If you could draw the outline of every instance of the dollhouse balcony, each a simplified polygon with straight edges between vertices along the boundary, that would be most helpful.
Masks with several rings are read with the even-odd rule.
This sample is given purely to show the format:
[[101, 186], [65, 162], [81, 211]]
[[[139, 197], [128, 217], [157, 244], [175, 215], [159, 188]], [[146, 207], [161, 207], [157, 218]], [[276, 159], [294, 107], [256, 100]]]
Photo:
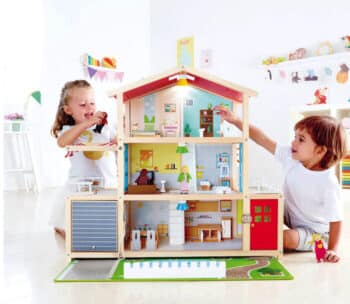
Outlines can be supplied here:
[[74, 145], [70, 145], [66, 147], [67, 151], [73, 152], [86, 151], [117, 151], [118, 146], [115, 144], [111, 145], [107, 143], [108, 144], [88, 144]]
[[145, 194], [141, 195], [135, 194], [124, 194], [124, 200], [129, 201], [173, 201], [196, 200], [225, 200], [223, 199], [232, 200], [243, 199], [243, 194], [241, 193], [235, 192], [223, 194], [213, 193], [197, 193], [195, 192], [187, 194], [184, 194], [168, 192], [166, 193], [160, 193], [156, 195], [152, 194]]

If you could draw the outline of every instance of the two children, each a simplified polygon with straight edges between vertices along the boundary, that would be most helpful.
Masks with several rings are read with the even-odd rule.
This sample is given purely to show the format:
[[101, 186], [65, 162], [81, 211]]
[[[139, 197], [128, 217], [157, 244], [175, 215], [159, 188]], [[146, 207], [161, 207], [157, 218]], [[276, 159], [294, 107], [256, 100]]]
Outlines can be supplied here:
[[[67, 82], [62, 89], [59, 103], [54, 123], [51, 132], [53, 136], [57, 138], [57, 142], [60, 147], [83, 143], [96, 142], [104, 143], [109, 142], [111, 138], [115, 137], [112, 131], [107, 124], [97, 129], [95, 125], [102, 125], [106, 120], [106, 115], [104, 112], [96, 111], [95, 97], [93, 89], [87, 81], [83, 80], [74, 80], [76, 81]], [[62, 190], [62, 196], [58, 198], [62, 202], [58, 204], [51, 221], [55, 227], [55, 231], [64, 237], [65, 236], [64, 225], [64, 196], [69, 195], [69, 186], [74, 180], [81, 179], [88, 177], [102, 177], [104, 181], [104, 187], [117, 187], [116, 166], [116, 162], [115, 155], [110, 152], [101, 152], [87, 151], [85, 152], [74, 152], [70, 157], [71, 165], [68, 180], [65, 187]]]
[[[285, 200], [285, 223], [288, 227], [283, 236], [284, 249], [306, 251], [311, 249], [310, 241], [313, 233], [319, 233], [329, 242], [324, 259], [329, 262], [339, 262], [337, 251], [341, 232], [343, 215], [342, 211], [341, 190], [338, 182], [331, 167], [340, 161], [346, 154], [346, 136], [345, 131], [338, 121], [328, 116], [311, 116], [302, 120], [295, 125], [295, 137], [290, 147], [282, 147], [257, 128], [251, 125], [249, 127], [249, 135], [251, 139], [274, 155], [277, 160], [281, 162], [285, 175], [283, 189]], [[52, 131], [53, 136], [57, 137], [57, 142], [60, 147], [90, 141], [96, 142], [95, 138], [106, 142], [106, 134], [110, 131], [107, 124], [102, 130], [101, 134], [94, 133], [93, 127], [102, 123], [106, 117], [102, 112], [96, 111], [95, 99], [93, 90], [88, 82], [84, 80], [76, 80], [65, 84], [62, 90], [60, 101]], [[96, 176], [104, 177], [106, 187], [116, 187], [116, 165], [115, 158], [111, 155], [95, 155], [79, 152], [70, 157], [71, 165], [68, 181], [78, 177]], [[214, 109], [223, 119], [242, 130], [242, 121], [227, 108], [217, 105]], [[61, 211], [55, 225], [55, 231], [64, 236], [64, 205], [62, 196]]]
[[[341, 232], [343, 216], [340, 185], [331, 167], [338, 163], [346, 154], [346, 134], [344, 128], [334, 118], [327, 116], [312, 116], [299, 121], [294, 128], [296, 136], [289, 147], [282, 147], [255, 126], [249, 125], [249, 137], [258, 144], [274, 155], [282, 165], [285, 175], [283, 190], [285, 202], [285, 224], [289, 227], [283, 233], [283, 245], [285, 250], [292, 250], [307, 251], [312, 249], [310, 242], [313, 233], [319, 233], [329, 243], [324, 260], [330, 262], [339, 262], [337, 251]], [[217, 106], [213, 109], [223, 119], [242, 130], [242, 121], [226, 108], [221, 106]]]

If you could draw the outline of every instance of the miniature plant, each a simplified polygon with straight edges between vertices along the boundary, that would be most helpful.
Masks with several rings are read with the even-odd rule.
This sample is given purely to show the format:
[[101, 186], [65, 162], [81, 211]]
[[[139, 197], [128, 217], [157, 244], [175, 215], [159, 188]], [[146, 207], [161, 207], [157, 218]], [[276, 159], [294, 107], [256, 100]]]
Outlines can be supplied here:
[[185, 136], [188, 137], [189, 137], [192, 130], [191, 129], [189, 124], [187, 122], [184, 129]]

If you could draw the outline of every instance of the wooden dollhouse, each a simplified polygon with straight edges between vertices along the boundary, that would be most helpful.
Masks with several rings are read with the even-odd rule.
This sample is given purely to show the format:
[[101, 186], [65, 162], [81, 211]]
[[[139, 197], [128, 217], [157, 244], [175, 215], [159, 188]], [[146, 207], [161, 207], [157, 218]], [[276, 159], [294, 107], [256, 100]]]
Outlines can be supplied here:
[[[66, 249], [69, 258], [135, 258], [158, 257], [216, 257], [239, 256], [280, 256], [282, 252], [283, 203], [280, 193], [254, 193], [248, 190], [248, 138], [249, 98], [257, 95], [255, 91], [212, 76], [191, 68], [175, 68], [159, 75], [153, 76], [111, 92], [117, 101], [118, 127], [118, 146], [70, 146], [69, 150], [76, 151], [109, 149], [117, 152], [118, 174], [118, 185], [116, 189], [101, 189], [90, 195], [75, 194], [67, 200], [67, 228]], [[212, 109], [217, 105], [224, 105], [242, 117], [244, 129], [228, 136], [220, 131], [222, 122]], [[139, 178], [141, 171], [144, 176], [141, 183]], [[180, 185], [185, 183], [187, 188], [183, 190]]]

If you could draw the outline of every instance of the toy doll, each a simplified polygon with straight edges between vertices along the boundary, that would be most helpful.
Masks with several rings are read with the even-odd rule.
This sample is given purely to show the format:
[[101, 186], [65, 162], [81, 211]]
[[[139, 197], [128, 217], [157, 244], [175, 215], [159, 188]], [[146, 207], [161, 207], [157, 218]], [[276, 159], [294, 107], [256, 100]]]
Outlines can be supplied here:
[[192, 178], [188, 171], [189, 171], [188, 165], [187, 167], [186, 165], [181, 167], [181, 172], [178, 177], [177, 181], [180, 182], [180, 193], [182, 193], [184, 194], [189, 192], [189, 185], [190, 181]]
[[312, 236], [312, 241], [311, 239], [310, 244], [314, 244], [314, 248], [317, 262], [320, 263], [318, 262], [324, 261], [326, 252], [326, 250], [323, 243], [321, 235], [317, 233], [314, 233]]
[[138, 185], [145, 185], [150, 184], [150, 180], [148, 176], [148, 172], [147, 169], [143, 169], [141, 170], [139, 175], [135, 181], [137, 184]]
[[105, 125], [109, 122], [107, 120], [107, 116], [108, 116], [106, 112], [102, 112], [103, 116], [103, 118], [101, 124], [96, 125], [96, 127], [92, 130], [97, 133], [101, 133], [102, 129], [104, 126]]

